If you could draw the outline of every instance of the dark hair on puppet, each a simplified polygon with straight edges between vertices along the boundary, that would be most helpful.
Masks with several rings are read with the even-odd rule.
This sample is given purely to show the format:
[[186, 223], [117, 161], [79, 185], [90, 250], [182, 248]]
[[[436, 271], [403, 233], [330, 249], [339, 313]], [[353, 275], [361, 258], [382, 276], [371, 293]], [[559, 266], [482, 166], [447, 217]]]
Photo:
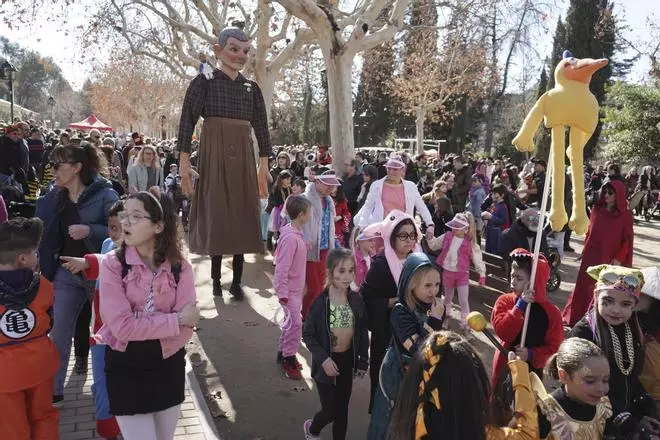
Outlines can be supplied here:
[[[442, 331], [430, 334], [424, 342], [421, 350], [416, 354], [404, 379], [392, 414], [388, 440], [397, 440], [424, 439], [439, 438], [453, 440], [486, 440], [486, 426], [491, 424], [492, 419], [488, 399], [490, 391], [489, 379], [484, 366], [478, 355], [470, 343], [455, 333]], [[418, 411], [421, 407], [423, 416], [418, 418]]]
[[[134, 199], [140, 201], [143, 205], [152, 223], [163, 222], [163, 231], [158, 235], [154, 252], [153, 261], [154, 266], [158, 267], [166, 261], [172, 264], [179, 264], [184, 260], [181, 242], [177, 226], [178, 217], [175, 211], [175, 206], [172, 198], [165, 196], [158, 198], [150, 192], [142, 191], [129, 195], [126, 201]], [[125, 255], [126, 245], [125, 241], [117, 252], [120, 256], [120, 261], [125, 261]]]

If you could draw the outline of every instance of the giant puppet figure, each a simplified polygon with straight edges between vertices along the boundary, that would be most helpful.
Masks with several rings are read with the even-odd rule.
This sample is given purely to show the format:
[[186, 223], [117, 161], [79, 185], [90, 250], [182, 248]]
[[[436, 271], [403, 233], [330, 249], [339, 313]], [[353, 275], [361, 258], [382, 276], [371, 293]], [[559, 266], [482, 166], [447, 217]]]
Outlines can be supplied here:
[[[512, 142], [519, 151], [530, 152], [534, 150], [534, 135], [543, 118], [546, 127], [551, 129], [552, 196], [549, 220], [553, 231], [561, 231], [567, 222], [572, 230], [580, 235], [585, 235], [589, 226], [589, 220], [586, 212], [584, 182], [582, 174], [584, 148], [597, 126], [599, 109], [598, 102], [589, 89], [589, 84], [593, 73], [608, 64], [608, 59], [578, 59], [573, 57], [569, 51], [564, 51], [563, 58], [556, 67], [554, 74], [556, 86], [541, 96], [527, 115], [519, 132]], [[566, 151], [572, 167], [573, 200], [572, 215], [569, 222], [564, 203], [565, 171], [564, 153], [565, 147], [565, 130], [568, 126], [570, 145]]]
[[[243, 296], [241, 281], [243, 266], [243, 254], [263, 252], [263, 244], [260, 231], [260, 212], [259, 195], [263, 188], [268, 167], [268, 157], [272, 149], [268, 130], [267, 115], [261, 90], [255, 82], [248, 80], [240, 73], [249, 58], [250, 43], [242, 29], [232, 27], [223, 30], [213, 48], [215, 55], [222, 64], [221, 68], [213, 70], [211, 75], [198, 74], [190, 83], [183, 102], [178, 137], [178, 149], [180, 153], [180, 171], [183, 193], [192, 197], [190, 216], [189, 243], [192, 252], [212, 256], [213, 295], [222, 295], [220, 280], [222, 255], [233, 255], [233, 279], [229, 291], [239, 301]], [[194, 188], [191, 178], [190, 153], [193, 130], [200, 117], [204, 119], [199, 148], [199, 175]], [[259, 149], [259, 169], [257, 173], [251, 134], [254, 129]]]

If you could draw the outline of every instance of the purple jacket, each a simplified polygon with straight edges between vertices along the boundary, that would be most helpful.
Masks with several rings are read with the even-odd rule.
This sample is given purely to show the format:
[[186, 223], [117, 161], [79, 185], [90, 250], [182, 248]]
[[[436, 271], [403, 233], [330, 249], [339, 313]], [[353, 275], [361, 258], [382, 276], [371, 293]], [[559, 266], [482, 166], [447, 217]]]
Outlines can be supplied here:
[[274, 278], [274, 284], [276, 295], [281, 299], [288, 299], [291, 297], [299, 297], [301, 300], [305, 282], [305, 276], [307, 257], [307, 247], [302, 230], [297, 229], [291, 224], [287, 224], [280, 229], [280, 236], [277, 247], [276, 263]]

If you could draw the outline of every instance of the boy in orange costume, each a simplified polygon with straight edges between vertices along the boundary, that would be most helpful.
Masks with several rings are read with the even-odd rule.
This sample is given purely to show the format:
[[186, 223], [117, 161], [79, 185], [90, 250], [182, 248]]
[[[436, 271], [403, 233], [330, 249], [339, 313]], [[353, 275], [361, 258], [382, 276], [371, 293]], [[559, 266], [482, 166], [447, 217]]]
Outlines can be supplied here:
[[52, 405], [52, 390], [54, 377], [59, 365], [59, 355], [48, 335], [52, 325], [53, 288], [51, 283], [35, 271], [38, 265], [37, 250], [43, 230], [43, 223], [38, 219], [17, 218], [0, 225], [0, 373], [0, 440], [55, 440], [59, 439], [58, 422], [58, 411]]

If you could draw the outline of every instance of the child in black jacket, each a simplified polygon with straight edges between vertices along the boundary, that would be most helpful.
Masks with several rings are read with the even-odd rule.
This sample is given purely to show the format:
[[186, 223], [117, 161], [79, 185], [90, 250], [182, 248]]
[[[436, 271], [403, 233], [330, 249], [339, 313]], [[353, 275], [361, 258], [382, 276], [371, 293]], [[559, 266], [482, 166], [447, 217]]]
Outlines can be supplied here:
[[369, 344], [365, 306], [360, 296], [349, 289], [355, 275], [355, 261], [351, 251], [344, 248], [335, 248], [328, 254], [327, 261], [328, 285], [324, 291], [313, 303], [304, 325], [303, 339], [312, 356], [312, 377], [315, 381], [321, 402], [322, 409], [311, 419], [306, 421], [304, 425], [305, 439], [310, 440], [319, 439], [320, 431], [329, 423], [333, 422], [333, 440], [342, 440], [346, 438], [348, 410], [354, 375], [361, 378], [365, 375], [368, 367], [368, 354]]

